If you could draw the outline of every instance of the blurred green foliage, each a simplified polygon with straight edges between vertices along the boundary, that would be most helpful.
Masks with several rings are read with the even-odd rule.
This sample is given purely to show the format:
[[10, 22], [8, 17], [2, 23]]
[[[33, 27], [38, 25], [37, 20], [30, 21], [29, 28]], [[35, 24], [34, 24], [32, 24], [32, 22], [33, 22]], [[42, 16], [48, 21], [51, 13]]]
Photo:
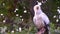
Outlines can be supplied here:
[[[20, 19], [25, 19], [23, 21], [23, 25], [19, 25], [21, 26], [25, 26], [25, 24], [27, 27], [27, 23], [29, 25], [28, 28], [29, 26], [28, 30], [26, 27], [25, 28], [21, 28], [23, 29], [22, 32], [16, 32], [13, 34], [21, 33], [22, 34], [27, 34], [25, 33], [29, 34], [35, 34], [37, 32], [36, 28], [33, 23], [31, 19], [32, 17], [30, 12], [32, 11], [30, 10], [34, 8], [30, 8], [33, 6], [33, 2], [31, 2], [36, 0], [0, 0], [0, 14], [3, 14], [3, 16], [0, 15], [0, 27], [7, 26], [9, 31], [10, 29], [13, 25], [11, 24], [15, 24], [16, 25], [14, 28], [16, 27], [17, 29], [20, 22], [21, 22]], [[47, 2], [42, 5], [42, 9], [48, 16], [51, 22], [50, 24], [51, 28], [51, 31], [54, 31], [56, 26], [55, 25], [56, 23], [57, 25], [56, 20], [58, 17], [55, 19], [52, 17], [55, 15], [59, 16], [58, 15], [57, 9], [59, 9], [56, 7], [60, 7], [60, 0], [47, 0]], [[6, 19], [10, 22], [3, 23], [4, 18], [5, 19]], [[27, 13], [24, 13], [24, 10], [27, 10]], [[18, 10], [15, 12], [14, 12], [17, 7]], [[16, 14], [20, 14], [19, 15], [17, 18]], [[20, 15], [22, 15], [22, 18], [20, 18]], [[7, 33], [10, 34], [10, 32]], [[42, 0], [37, 0], [40, 1]], [[25, 8], [24, 9], [24, 7], [25, 7]], [[7, 19], [8, 18], [10, 19]], [[30, 23], [30, 21], [31, 21], [31, 22]], [[15, 22], [16, 22], [17, 23], [15, 23]], [[19, 23], [18, 24], [18, 22], [19, 22]], [[24, 32], [24, 33], [23, 33], [23, 32]]]

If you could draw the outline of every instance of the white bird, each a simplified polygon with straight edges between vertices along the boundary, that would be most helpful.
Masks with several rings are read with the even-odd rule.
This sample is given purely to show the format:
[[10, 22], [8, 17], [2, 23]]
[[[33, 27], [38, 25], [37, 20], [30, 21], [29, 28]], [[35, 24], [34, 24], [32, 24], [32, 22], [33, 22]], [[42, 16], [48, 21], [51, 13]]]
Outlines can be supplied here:
[[49, 24], [50, 22], [50, 21], [47, 15], [42, 11], [41, 6], [42, 5], [40, 1], [40, 6], [38, 2], [38, 5], [36, 5], [33, 7], [35, 14], [34, 13], [33, 21], [37, 28], [39, 28], [44, 27], [44, 26]]

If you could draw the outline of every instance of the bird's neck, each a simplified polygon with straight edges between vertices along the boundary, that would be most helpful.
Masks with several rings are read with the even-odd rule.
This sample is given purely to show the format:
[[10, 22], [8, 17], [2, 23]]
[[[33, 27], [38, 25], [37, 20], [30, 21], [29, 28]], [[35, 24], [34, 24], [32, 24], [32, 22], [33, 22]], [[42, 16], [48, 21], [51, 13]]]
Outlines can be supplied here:
[[39, 11], [35, 11], [35, 16], [43, 13], [42, 10], [37, 10]]

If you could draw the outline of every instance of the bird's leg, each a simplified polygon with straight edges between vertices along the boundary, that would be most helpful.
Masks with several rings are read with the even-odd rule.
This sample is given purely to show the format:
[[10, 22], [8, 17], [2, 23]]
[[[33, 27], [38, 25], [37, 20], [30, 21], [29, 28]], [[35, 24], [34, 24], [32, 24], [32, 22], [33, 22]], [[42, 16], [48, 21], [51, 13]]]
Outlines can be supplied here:
[[45, 30], [45, 28], [41, 28], [40, 31], [39, 31], [35, 34], [44, 34]]
[[43, 28], [40, 30], [41, 34], [44, 34], [45, 30], [45, 28]]

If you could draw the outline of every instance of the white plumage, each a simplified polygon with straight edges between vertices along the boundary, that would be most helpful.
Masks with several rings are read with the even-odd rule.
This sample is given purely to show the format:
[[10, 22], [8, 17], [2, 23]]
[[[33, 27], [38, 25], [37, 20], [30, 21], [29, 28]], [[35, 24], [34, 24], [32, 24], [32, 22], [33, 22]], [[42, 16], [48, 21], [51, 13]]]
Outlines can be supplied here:
[[45, 24], [43, 23], [49, 24], [50, 23], [49, 19], [46, 14], [42, 11], [41, 6], [42, 5], [35, 5], [33, 9], [34, 9], [35, 15], [34, 13], [33, 21], [37, 28], [39, 28], [45, 26]]

